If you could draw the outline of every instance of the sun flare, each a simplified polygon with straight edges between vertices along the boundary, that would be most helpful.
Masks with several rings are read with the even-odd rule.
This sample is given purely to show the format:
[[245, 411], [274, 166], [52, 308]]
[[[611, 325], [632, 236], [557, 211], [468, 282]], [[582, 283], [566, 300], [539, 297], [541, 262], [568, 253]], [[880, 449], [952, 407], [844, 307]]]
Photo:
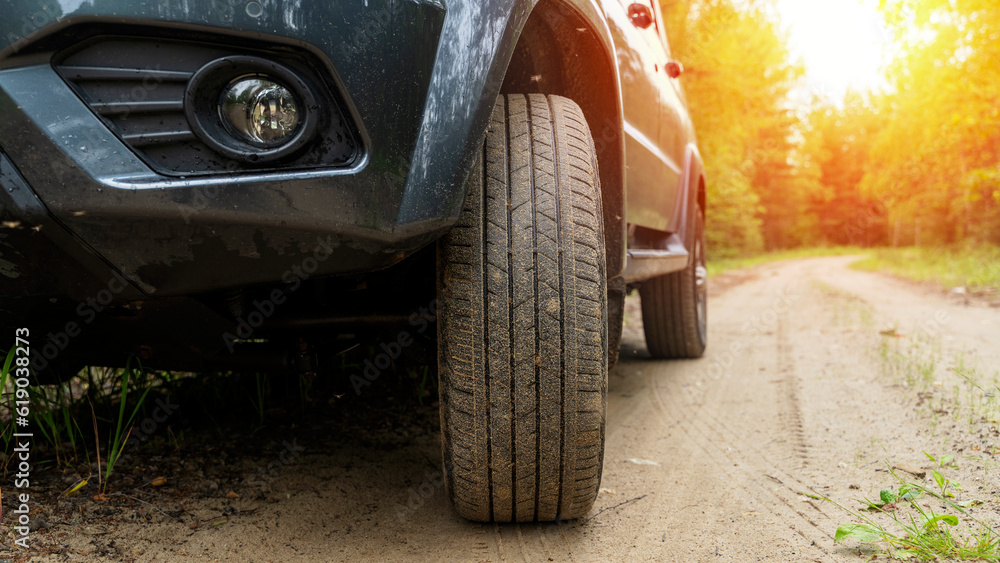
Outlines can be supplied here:
[[800, 57], [805, 66], [807, 81], [812, 91], [834, 100], [840, 100], [848, 89], [859, 91], [878, 89], [883, 82], [881, 69], [885, 61], [889, 36], [873, 2], [862, 0], [778, 0], [776, 4], [782, 24], [788, 31], [790, 49], [793, 57]]

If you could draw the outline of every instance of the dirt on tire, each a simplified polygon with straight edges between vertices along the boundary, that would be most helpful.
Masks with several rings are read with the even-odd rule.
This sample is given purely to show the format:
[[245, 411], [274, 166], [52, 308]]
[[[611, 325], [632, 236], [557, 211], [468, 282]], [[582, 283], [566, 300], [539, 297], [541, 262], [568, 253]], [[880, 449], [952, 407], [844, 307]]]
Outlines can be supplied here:
[[585, 515], [597, 495], [602, 462], [607, 371], [607, 295], [599, 182], [593, 145], [582, 111], [571, 101], [554, 95], [501, 95], [493, 113], [481, 164], [474, 169], [463, 217], [440, 243], [441, 307], [438, 330], [441, 405], [446, 485], [460, 513], [476, 521], [549, 521]]

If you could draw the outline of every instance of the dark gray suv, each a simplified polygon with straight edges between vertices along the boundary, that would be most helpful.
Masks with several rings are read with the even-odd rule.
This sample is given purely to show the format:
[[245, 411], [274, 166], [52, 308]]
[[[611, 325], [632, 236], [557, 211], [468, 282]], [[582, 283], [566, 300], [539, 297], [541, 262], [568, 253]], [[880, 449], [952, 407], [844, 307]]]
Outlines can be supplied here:
[[41, 380], [68, 377], [85, 364], [117, 365], [133, 354], [155, 369], [221, 369], [313, 373], [325, 371], [334, 340], [394, 325], [436, 322], [444, 457], [448, 488], [461, 515], [480, 521], [551, 520], [585, 515], [598, 493], [603, 459], [607, 373], [617, 356], [626, 290], [640, 288], [648, 347], [655, 358], [698, 358], [707, 343], [703, 225], [705, 179], [679, 78], [684, 68], [671, 58], [659, 5], [648, 0], [367, 0], [363, 2], [190, 0], [182, 2], [3, 0], [0, 49], [0, 330], [29, 329], [32, 367]]

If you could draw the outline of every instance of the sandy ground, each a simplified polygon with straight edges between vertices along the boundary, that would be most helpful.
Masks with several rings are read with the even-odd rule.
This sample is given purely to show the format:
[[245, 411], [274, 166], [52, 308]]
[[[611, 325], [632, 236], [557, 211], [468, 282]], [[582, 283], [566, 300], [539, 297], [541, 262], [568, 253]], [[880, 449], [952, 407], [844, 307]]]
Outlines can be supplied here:
[[[700, 361], [651, 361], [645, 351], [636, 295], [631, 297], [621, 360], [609, 381], [607, 443], [602, 491], [588, 519], [556, 524], [488, 525], [465, 522], [453, 512], [441, 483], [436, 413], [431, 405], [390, 421], [394, 438], [353, 425], [286, 428], [251, 448], [234, 443], [200, 443], [184, 453], [179, 467], [157, 467], [158, 458], [141, 460], [147, 475], [167, 474], [171, 485], [195, 478], [196, 486], [139, 487], [127, 497], [63, 499], [37, 509], [48, 528], [32, 532], [32, 552], [10, 549], [9, 515], [5, 515], [3, 557], [41, 561], [274, 561], [864, 561], [869, 553], [852, 541], [834, 545], [834, 530], [850, 518], [831, 504], [802, 495], [808, 492], [859, 507], [852, 499], [877, 498], [879, 489], [895, 483], [886, 466], [897, 464], [925, 470], [936, 467], [922, 452], [955, 454], [960, 467], [946, 472], [964, 486], [961, 495], [985, 501], [973, 514], [996, 523], [1000, 518], [1000, 470], [995, 403], [963, 408], [947, 367], [957, 355], [988, 378], [1000, 367], [1000, 308], [961, 301], [938, 290], [848, 268], [849, 256], [791, 261], [718, 276], [712, 280], [709, 351]], [[923, 384], [887, 374], [879, 343], [905, 350], [915, 343], [935, 351], [938, 367]]]

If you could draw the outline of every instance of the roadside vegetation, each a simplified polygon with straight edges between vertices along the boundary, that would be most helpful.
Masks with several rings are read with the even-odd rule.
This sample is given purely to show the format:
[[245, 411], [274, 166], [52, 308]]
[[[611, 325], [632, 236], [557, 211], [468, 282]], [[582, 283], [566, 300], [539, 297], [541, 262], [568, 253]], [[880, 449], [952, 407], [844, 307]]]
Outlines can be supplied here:
[[[818, 281], [812, 286], [830, 301], [835, 323], [850, 331], [861, 329], [887, 385], [905, 390], [901, 399], [912, 403], [914, 412], [924, 421], [930, 437], [953, 448], [953, 453], [938, 454], [923, 451], [930, 468], [898, 465], [886, 459], [879, 463], [894, 481], [881, 484], [877, 497], [852, 499], [803, 494], [838, 506], [850, 520], [838, 525], [833, 541], [851, 548], [860, 545], [860, 555], [868, 562], [884, 558], [903, 561], [1000, 561], [1000, 536], [995, 525], [998, 499], [995, 487], [963, 486], [960, 482], [970, 478], [974, 483], [995, 483], [996, 457], [1000, 455], [1000, 446], [996, 441], [996, 429], [1000, 423], [1000, 373], [995, 366], [983, 365], [974, 352], [949, 346], [946, 339], [948, 319], [944, 313], [912, 326], [877, 324], [872, 305], [853, 294]], [[873, 461], [868, 453], [858, 459]]]
[[709, 277], [714, 276], [726, 271], [793, 259], [826, 256], [858, 255], [859, 259], [851, 263], [850, 267], [858, 270], [883, 272], [917, 282], [933, 283], [960, 296], [964, 294], [985, 298], [995, 302], [1000, 301], [1000, 246], [988, 243], [979, 245], [969, 243], [937, 247], [867, 248], [856, 246], [831, 246], [803, 247], [765, 252], [744, 256], [715, 258], [709, 259], [707, 266]]
[[[39, 385], [31, 378], [27, 387], [28, 425], [16, 426], [14, 416], [18, 406], [10, 361], [13, 357], [13, 349], [0, 368], [0, 440], [3, 454], [0, 475], [7, 477], [17, 456], [11, 455], [16, 443], [15, 432], [30, 432], [34, 433], [35, 465], [82, 469], [81, 478], [67, 490], [66, 494], [75, 494], [89, 485], [90, 494], [107, 492], [111, 478], [127, 451], [132, 451], [150, 436], [144, 435], [142, 426], [157, 426], [171, 413], [158, 410], [155, 419], [151, 416], [154, 400], [175, 386], [180, 377], [167, 372], [155, 372], [144, 370], [132, 359], [124, 369], [88, 368], [72, 379], [56, 384]], [[166, 427], [160, 429], [168, 436]]]
[[[851, 293], [816, 280], [812, 286], [832, 302], [835, 322], [850, 329], [860, 329], [876, 338], [871, 344], [871, 350], [883, 376], [892, 384], [908, 389], [916, 402], [914, 411], [927, 419], [932, 429], [943, 420], [951, 420], [967, 431], [975, 432], [985, 428], [996, 428], [1000, 423], [1000, 367], [983, 364], [976, 353], [963, 348], [957, 349], [946, 345], [947, 326], [950, 321], [944, 311], [911, 326], [905, 326], [895, 323], [881, 326], [877, 325], [872, 305]], [[974, 447], [973, 451], [986, 451], [989, 456], [1000, 456], [1000, 445], [987, 441]]]
[[[903, 477], [890, 464], [888, 471], [896, 481], [895, 485], [881, 489], [878, 499], [856, 499], [860, 506], [853, 508], [829, 498], [809, 494], [805, 496], [832, 503], [854, 518], [855, 521], [840, 525], [835, 532], [835, 543], [853, 540], [875, 547], [876, 551], [869, 554], [872, 561], [880, 553], [892, 559], [911, 561], [969, 560], [974, 561], [1000, 561], [1000, 537], [987, 522], [983, 522], [972, 515], [972, 508], [984, 503], [964, 493], [960, 484], [952, 481], [938, 470], [931, 470], [933, 485], [928, 486]], [[933, 461], [939, 461], [935, 456], [925, 453]]]
[[933, 282], [956, 291], [990, 295], [1000, 290], [1000, 118], [993, 97], [983, 94], [1000, 88], [1000, 43], [990, 39], [1000, 33], [1000, 4], [975, 0], [887, 0], [879, 4], [892, 40], [898, 48], [895, 61], [885, 70], [886, 87], [879, 93], [848, 93], [843, 100], [816, 99], [792, 103], [792, 95], [802, 83], [803, 69], [790, 55], [781, 22], [766, 0], [661, 0], [674, 55], [686, 65], [683, 81], [707, 170], [706, 232], [709, 274], [778, 260], [872, 250], [857, 268], [884, 271], [912, 280]]
[[708, 275], [713, 276], [725, 271], [755, 266], [761, 264], [777, 262], [794, 259], [828, 256], [855, 255], [866, 254], [869, 250], [854, 246], [820, 246], [816, 247], [803, 247], [767, 252], [739, 257], [717, 258], [710, 259], [707, 263]]
[[[877, 352], [883, 374], [917, 393], [916, 411], [925, 416], [935, 425], [942, 419], [950, 419], [972, 434], [983, 428], [996, 428], [1000, 421], [1000, 373], [995, 366], [983, 366], [976, 355], [965, 350], [949, 351], [943, 347], [941, 334], [916, 327], [904, 332], [894, 326], [882, 330]], [[1000, 447], [991, 442], [975, 446], [975, 451], [985, 449], [989, 455], [1000, 455]]]
[[[357, 392], [348, 378], [364, 373], [368, 361], [382, 351], [372, 344], [352, 347], [340, 355], [339, 365], [330, 366], [333, 377], [285, 376], [236, 372], [180, 373], [146, 369], [133, 357], [123, 369], [88, 367], [65, 382], [39, 384], [32, 375], [26, 388], [28, 408], [27, 426], [17, 426], [18, 401], [13, 352], [0, 351], [0, 477], [6, 481], [17, 471], [16, 432], [33, 432], [32, 467], [52, 469], [47, 474], [66, 476], [66, 488], [58, 496], [85, 495], [103, 503], [113, 497], [121, 499], [139, 489], [164, 485], [159, 475], [149, 475], [148, 458], [198, 447], [207, 434], [220, 443], [260, 436], [260, 441], [286, 426], [334, 424], [344, 428], [361, 427], [367, 440], [376, 444], [398, 441], [399, 420], [423, 414], [437, 398], [436, 381], [429, 363], [433, 352], [426, 341], [415, 341], [412, 352], [394, 360], [393, 367]], [[348, 394], [353, 400], [340, 401]]]
[[949, 247], [935, 247], [881, 248], [872, 250], [866, 258], [852, 264], [856, 269], [886, 271], [905, 278], [920, 281], [933, 282], [956, 291], [980, 294], [991, 294], [1000, 291], [1000, 246], [989, 244], [979, 246], [969, 245], [957, 245]]
[[[803, 68], [790, 56], [781, 22], [767, 0], [661, 0], [674, 56], [686, 65], [683, 81], [707, 170], [707, 240], [710, 260], [750, 256], [783, 249], [814, 246], [917, 247], [915, 270], [905, 263], [913, 257], [904, 250], [876, 255], [876, 262], [905, 276], [930, 279], [952, 286], [996, 285], [997, 246], [1000, 242], [1000, 121], [995, 94], [1000, 84], [1000, 3], [981, 0], [885, 0], [878, 2], [896, 55], [885, 71], [885, 85], [880, 92], [848, 92], [842, 101], [820, 98], [792, 103], [792, 93], [802, 85]], [[952, 265], [982, 256], [978, 270], [952, 276]], [[933, 261], [940, 245], [947, 245], [954, 261]], [[980, 279], [978, 272], [992, 264], [993, 269]]]

